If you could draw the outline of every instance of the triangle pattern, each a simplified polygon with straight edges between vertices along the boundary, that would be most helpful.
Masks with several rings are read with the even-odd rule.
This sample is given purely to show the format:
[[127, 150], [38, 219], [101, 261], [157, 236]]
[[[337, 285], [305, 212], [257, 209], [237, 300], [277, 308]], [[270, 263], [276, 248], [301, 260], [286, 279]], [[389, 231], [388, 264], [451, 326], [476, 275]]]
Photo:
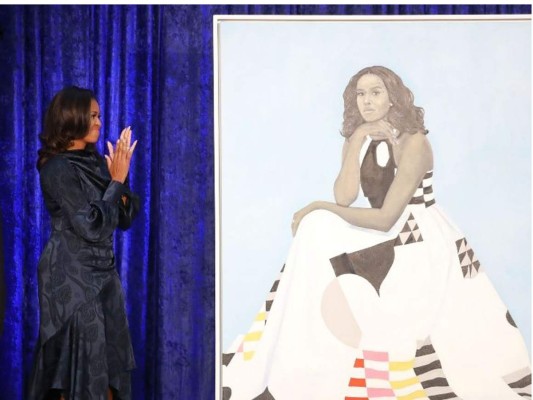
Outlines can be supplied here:
[[466, 240], [463, 239], [460, 244], [458, 250], [459, 254], [465, 253], [467, 250], [467, 245]]
[[472, 262], [470, 258], [466, 252], [465, 254], [461, 255], [460, 254], [460, 258], [462, 257], [461, 261], [461, 265], [464, 266], [468, 266], [472, 264]]
[[464, 278], [474, 278], [478, 273], [480, 268], [480, 264], [475, 255], [473, 250], [467, 242], [466, 238], [463, 238], [456, 241], [457, 253], [462, 272]]
[[406, 242], [404, 243], [407, 244], [414, 243], [415, 241], [414, 237], [412, 233], [410, 233], [408, 238]]
[[393, 246], [404, 245], [423, 241], [423, 239], [417, 223], [412, 213], [411, 213], [395, 241]]
[[403, 228], [402, 227], [401, 233], [406, 233], [407, 231], [407, 233], [411, 232], [411, 229], [408, 223], [406, 223]]

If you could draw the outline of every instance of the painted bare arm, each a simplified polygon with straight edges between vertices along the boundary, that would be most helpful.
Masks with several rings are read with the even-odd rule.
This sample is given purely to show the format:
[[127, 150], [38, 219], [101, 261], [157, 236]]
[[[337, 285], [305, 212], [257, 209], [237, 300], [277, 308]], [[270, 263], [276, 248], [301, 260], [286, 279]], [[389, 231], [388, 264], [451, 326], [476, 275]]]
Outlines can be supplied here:
[[327, 210], [336, 214], [351, 224], [360, 227], [384, 231], [388, 231], [396, 222], [401, 215], [417, 188], [425, 173], [432, 168], [433, 160], [429, 143], [424, 134], [416, 134], [406, 138], [407, 142], [399, 163], [397, 173], [388, 191], [381, 208], [367, 208], [347, 207], [334, 203], [322, 201], [313, 202], [295, 214], [292, 229], [294, 235], [302, 218], [310, 212], [321, 209]]
[[354, 134], [349, 138], [346, 139], [342, 151], [342, 165], [334, 185], [334, 194], [336, 203], [341, 206], [348, 206], [354, 202], [358, 196], [359, 188], [360, 172], [359, 157], [365, 138]]

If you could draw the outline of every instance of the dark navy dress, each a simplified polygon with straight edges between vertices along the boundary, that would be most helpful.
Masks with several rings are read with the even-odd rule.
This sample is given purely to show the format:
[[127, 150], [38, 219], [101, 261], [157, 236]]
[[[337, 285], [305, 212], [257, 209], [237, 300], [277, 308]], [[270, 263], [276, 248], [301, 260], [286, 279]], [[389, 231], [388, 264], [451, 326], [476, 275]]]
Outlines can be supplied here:
[[42, 400], [49, 389], [60, 389], [66, 400], [91, 399], [106, 400], [109, 386], [116, 390], [119, 400], [131, 399], [130, 372], [135, 366], [134, 358], [126, 315], [123, 291], [115, 266], [113, 247], [113, 233], [116, 228], [127, 229], [139, 210], [139, 198], [124, 185], [111, 179], [105, 160], [99, 153], [86, 150], [75, 150], [62, 153], [48, 160], [40, 170], [41, 186], [46, 206], [51, 216], [52, 232], [40, 258], [38, 269], [40, 313], [40, 325], [34, 369], [30, 380], [29, 399]]

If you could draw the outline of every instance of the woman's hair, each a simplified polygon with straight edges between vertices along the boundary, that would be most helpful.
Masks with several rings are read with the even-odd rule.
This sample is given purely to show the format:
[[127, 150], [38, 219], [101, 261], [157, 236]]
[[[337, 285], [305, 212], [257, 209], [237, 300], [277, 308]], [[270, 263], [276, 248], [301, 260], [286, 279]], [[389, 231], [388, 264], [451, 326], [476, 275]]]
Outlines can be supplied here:
[[400, 77], [389, 69], [382, 66], [372, 66], [363, 69], [351, 78], [343, 94], [344, 102], [344, 106], [343, 123], [341, 133], [345, 137], [351, 136], [357, 127], [365, 122], [359, 111], [357, 104], [357, 93], [356, 91], [357, 83], [364, 74], [372, 74], [381, 78], [385, 85], [390, 100], [392, 104], [387, 114], [386, 118], [389, 123], [401, 133], [415, 133], [421, 131], [427, 134], [424, 124], [424, 110], [420, 107], [414, 106], [414, 97], [412, 93], [403, 83]]
[[[93, 91], [86, 89], [73, 86], [69, 87], [65, 87], [54, 96], [45, 114], [43, 130], [39, 137], [42, 146], [38, 152], [37, 168], [40, 169], [45, 162], [53, 156], [66, 150], [70, 147], [74, 139], [80, 139], [86, 136], [89, 130], [91, 121], [90, 114], [91, 100], [95, 98]], [[94, 144], [88, 144], [86, 149], [90, 150], [94, 150]]]

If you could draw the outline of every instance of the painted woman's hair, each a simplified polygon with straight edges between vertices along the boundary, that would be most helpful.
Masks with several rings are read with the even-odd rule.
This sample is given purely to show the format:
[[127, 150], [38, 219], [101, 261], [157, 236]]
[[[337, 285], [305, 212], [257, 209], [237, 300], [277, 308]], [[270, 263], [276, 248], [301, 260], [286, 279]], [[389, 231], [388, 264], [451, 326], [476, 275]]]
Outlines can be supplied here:
[[344, 106], [343, 123], [341, 133], [345, 137], [350, 137], [356, 128], [364, 122], [357, 105], [357, 97], [356, 88], [358, 80], [365, 74], [372, 74], [381, 78], [385, 85], [392, 105], [389, 110], [387, 116], [387, 121], [402, 133], [415, 133], [420, 131], [427, 133], [424, 123], [424, 110], [420, 107], [414, 106], [414, 97], [412, 93], [403, 83], [400, 77], [389, 69], [382, 66], [372, 66], [363, 69], [351, 78], [343, 94], [344, 102]]
[[[45, 162], [55, 155], [68, 149], [74, 139], [79, 139], [86, 136], [90, 127], [90, 114], [91, 100], [95, 98], [93, 92], [87, 89], [71, 86], [63, 89], [54, 96], [45, 114], [43, 130], [39, 137], [41, 143], [41, 147], [38, 151], [38, 155], [37, 168], [40, 169]], [[86, 146], [88, 150], [94, 150], [94, 145], [90, 144]]]

